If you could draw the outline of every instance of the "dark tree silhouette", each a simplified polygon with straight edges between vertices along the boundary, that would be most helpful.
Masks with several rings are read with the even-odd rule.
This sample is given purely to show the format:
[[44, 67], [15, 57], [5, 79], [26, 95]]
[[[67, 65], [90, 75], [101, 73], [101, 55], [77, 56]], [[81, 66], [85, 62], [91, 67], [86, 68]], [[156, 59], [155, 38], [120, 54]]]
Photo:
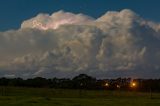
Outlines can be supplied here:
[[[150, 92], [160, 92], [160, 79], [136, 79], [126, 78], [108, 79], [95, 80], [97, 79], [85, 74], [81, 74], [77, 76], [76, 75], [73, 79], [65, 78], [56, 78], [48, 79], [40, 77], [33, 78], [31, 79], [27, 79], [25, 80], [21, 78], [0, 78], [0, 84], [1, 88], [5, 88], [6, 86], [10, 86], [27, 87], [44, 87], [62, 89], [97, 89], [110, 90], [114, 90], [118, 89], [123, 90], [132, 90]], [[131, 81], [132, 81], [136, 82], [136, 88], [131, 88]], [[4, 91], [4, 89], [0, 90], [3, 91]]]

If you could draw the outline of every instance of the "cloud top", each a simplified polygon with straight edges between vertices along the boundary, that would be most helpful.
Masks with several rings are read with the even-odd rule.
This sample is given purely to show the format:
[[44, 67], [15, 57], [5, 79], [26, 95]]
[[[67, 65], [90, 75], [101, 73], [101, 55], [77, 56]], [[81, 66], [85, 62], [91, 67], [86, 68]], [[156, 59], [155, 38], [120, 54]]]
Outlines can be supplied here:
[[51, 29], [57, 29], [59, 26], [67, 24], [82, 24], [86, 23], [85, 24], [89, 22], [93, 21], [93, 18], [90, 17], [82, 14], [74, 14], [69, 12], [59, 11], [58, 12], [51, 14], [53, 15], [45, 14], [39, 14], [35, 17], [25, 21], [22, 23], [21, 28], [35, 28], [44, 30]]
[[89, 16], [82, 14], [77, 14], [61, 11], [56, 12], [51, 15], [45, 14], [40, 14], [30, 19], [23, 22], [19, 30], [12, 30], [4, 32], [0, 32], [0, 59], [0, 70], [1, 76], [20, 77], [33, 77], [37, 76], [48, 77], [71, 77], [81, 73], [85, 73], [99, 78], [118, 77], [139, 77], [156, 78], [160, 76], [160, 38], [160, 24], [150, 21], [144, 19], [129, 9], [125, 9], [121, 11], [110, 11], [105, 14], [99, 18], [95, 19]]

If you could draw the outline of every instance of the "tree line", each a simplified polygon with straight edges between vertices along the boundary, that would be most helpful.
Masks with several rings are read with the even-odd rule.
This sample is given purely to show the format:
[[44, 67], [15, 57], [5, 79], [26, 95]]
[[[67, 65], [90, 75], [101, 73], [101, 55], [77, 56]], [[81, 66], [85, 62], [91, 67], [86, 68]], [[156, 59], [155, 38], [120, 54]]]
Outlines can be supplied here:
[[89, 76], [85, 74], [81, 74], [71, 79], [67, 78], [56, 78], [48, 79], [40, 77], [38, 77], [30, 79], [14, 78], [0, 78], [0, 86], [6, 86], [25, 87], [31, 87], [46, 88], [65, 89], [79, 89], [98, 90], [128, 90], [145, 91], [149, 91], [160, 92], [160, 79], [136, 79], [126, 78], [108, 79], [97, 79], [93, 77]]

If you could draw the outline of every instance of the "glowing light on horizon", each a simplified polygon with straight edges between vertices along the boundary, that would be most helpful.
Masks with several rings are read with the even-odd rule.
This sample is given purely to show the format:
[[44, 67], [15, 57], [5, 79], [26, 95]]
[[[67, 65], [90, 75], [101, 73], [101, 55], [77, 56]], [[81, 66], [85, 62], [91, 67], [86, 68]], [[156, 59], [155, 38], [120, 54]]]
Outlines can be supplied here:
[[105, 83], [105, 86], [108, 87], [109, 85], [109, 83]]
[[137, 87], [137, 83], [135, 82], [131, 82], [131, 83], [130, 87], [134, 88]]
[[117, 88], [120, 88], [120, 85], [116, 85]]

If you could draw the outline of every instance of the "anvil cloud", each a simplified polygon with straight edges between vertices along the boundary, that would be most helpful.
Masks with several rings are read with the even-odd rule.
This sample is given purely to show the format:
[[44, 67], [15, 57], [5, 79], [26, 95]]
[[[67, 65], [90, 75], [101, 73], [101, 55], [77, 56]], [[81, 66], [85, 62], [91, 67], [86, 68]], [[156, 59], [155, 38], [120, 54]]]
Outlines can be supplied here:
[[118, 77], [133, 77], [156, 78], [160, 78], [160, 24], [144, 19], [129, 9], [125, 9], [119, 12], [114, 11], [110, 11], [105, 14], [99, 18], [95, 19], [89, 16], [82, 14], [77, 14], [61, 11], [56, 12], [51, 15], [47, 14], [40, 14], [28, 20], [22, 21], [21, 27], [17, 30], [11, 30], [4, 32], [0, 32], [0, 75], [8, 77], [24, 77], [24, 78], [40, 76], [43, 77], [71, 77], [81, 73], [85, 73], [99, 78]]

